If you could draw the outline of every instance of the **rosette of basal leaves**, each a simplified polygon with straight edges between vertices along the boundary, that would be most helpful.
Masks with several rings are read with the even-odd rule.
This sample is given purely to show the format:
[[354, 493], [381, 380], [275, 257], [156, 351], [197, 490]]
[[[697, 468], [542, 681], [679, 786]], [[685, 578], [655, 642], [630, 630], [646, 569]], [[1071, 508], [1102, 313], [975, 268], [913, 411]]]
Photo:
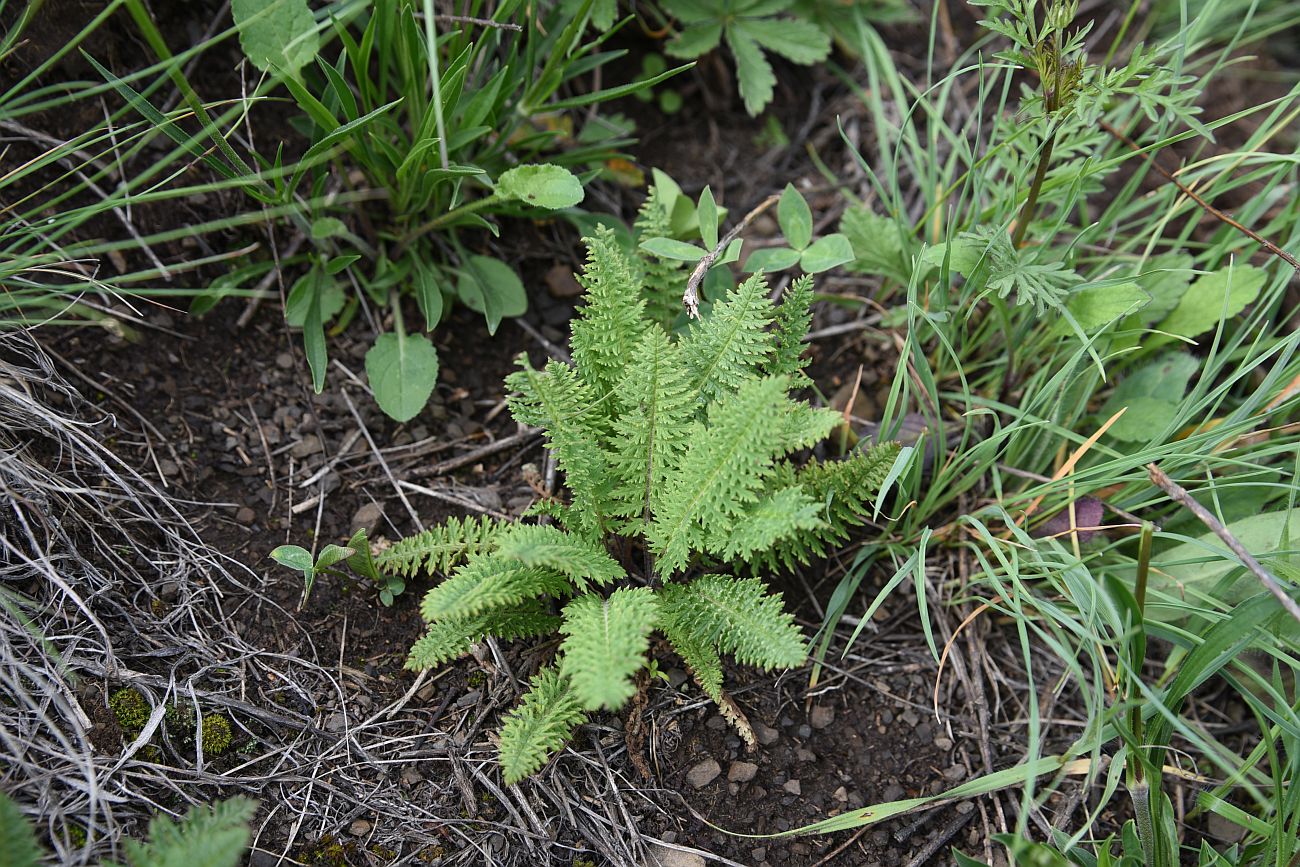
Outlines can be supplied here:
[[777, 54], [795, 63], [808, 65], [824, 61], [829, 54], [831, 45], [830, 37], [814, 24], [797, 18], [777, 16], [793, 4], [793, 0], [665, 0], [660, 5], [681, 24], [681, 30], [666, 47], [667, 53], [679, 58], [695, 58], [714, 50], [724, 40], [735, 62], [740, 93], [747, 111], [754, 116], [759, 115], [772, 99], [775, 77], [766, 53]]
[[827, 437], [841, 416], [792, 396], [805, 380], [801, 353], [810, 318], [811, 277], [800, 278], [774, 304], [761, 274], [733, 287], [688, 327], [671, 331], [647, 305], [646, 275], [654, 274], [647, 251], [626, 252], [608, 228], [588, 240], [589, 255], [580, 281], [587, 292], [571, 328], [572, 364], [554, 361], [537, 370], [522, 356], [519, 370], [507, 379], [509, 409], [517, 422], [543, 428], [565, 488], [533, 509], [550, 523], [449, 522], [367, 559], [363, 534], [337, 553], [349, 566], [386, 586], [426, 571], [439, 579], [419, 606], [428, 631], [411, 649], [406, 666], [424, 670], [468, 653], [478, 640], [558, 636], [555, 660], [541, 670], [499, 733], [504, 778], [511, 784], [538, 770], [591, 712], [617, 710], [634, 695], [657, 631], [685, 662], [700, 686], [751, 744], [755, 740], [742, 711], [723, 691], [723, 657], [766, 670], [799, 666], [806, 656], [806, 639], [783, 603], [758, 577], [766, 570], [822, 556], [865, 519], [898, 451], [884, 445], [838, 461], [803, 461], [798, 455]]

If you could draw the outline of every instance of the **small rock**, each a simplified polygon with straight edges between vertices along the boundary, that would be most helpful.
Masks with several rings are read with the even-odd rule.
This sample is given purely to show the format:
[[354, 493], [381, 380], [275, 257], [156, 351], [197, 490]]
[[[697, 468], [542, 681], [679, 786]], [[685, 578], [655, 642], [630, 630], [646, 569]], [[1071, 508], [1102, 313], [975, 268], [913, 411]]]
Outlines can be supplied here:
[[783, 784], [782, 788], [788, 793], [792, 795], [801, 795], [801, 782], [797, 779], [792, 779]]
[[575, 298], [581, 295], [583, 290], [575, 277], [571, 268], [562, 264], [556, 264], [547, 271], [544, 278], [548, 290], [553, 297], [560, 298]]
[[308, 434], [292, 446], [290, 453], [294, 458], [301, 459], [317, 453], [323, 451], [323, 447], [320, 438], [314, 434]]
[[642, 863], [643, 867], [705, 867], [706, 862], [702, 856], [691, 852], [685, 852], [658, 844], [652, 844], [647, 850], [645, 857]]
[[717, 778], [721, 772], [720, 764], [712, 758], [708, 758], [692, 767], [686, 775], [686, 782], [694, 788], [699, 789], [707, 785]]
[[810, 722], [812, 727], [816, 729], [823, 729], [829, 726], [835, 720], [835, 711], [833, 707], [828, 705], [817, 705], [812, 708], [810, 716]]
[[846, 803], [848, 799], [848, 794], [845, 786], [841, 786], [832, 793], [833, 799], [841, 803]]
[[808, 724], [801, 724], [797, 730], [798, 737], [805, 740], [811, 736], [812, 730]]
[[728, 780], [732, 782], [742, 783], [751, 781], [756, 775], [759, 767], [754, 763], [743, 761], [736, 761], [731, 764], [728, 773]]
[[164, 476], [175, 476], [179, 474], [179, 466], [173, 461], [166, 459], [159, 460], [159, 469]]
[[346, 719], [343, 713], [339, 712], [334, 712], [328, 716], [324, 723], [324, 727], [327, 731], [334, 732], [338, 732], [343, 731], [346, 726]]
[[252, 524], [256, 518], [256, 514], [254, 510], [247, 506], [243, 506], [236, 511], [235, 519], [237, 523], [247, 526]]
[[766, 861], [766, 847], [760, 847], [752, 850], [751, 853], [751, 857], [754, 862], [759, 863]]
[[721, 730], [726, 728], [727, 724], [725, 719], [719, 715], [715, 715], [706, 722], [706, 727], [713, 730]]
[[414, 786], [423, 781], [423, 777], [418, 771], [408, 766], [402, 773], [400, 778], [402, 783], [408, 786]]
[[953, 748], [953, 744], [952, 740], [946, 737], [941, 736], [934, 739], [933, 743], [936, 748], [942, 751], [947, 751]]
[[688, 678], [687, 672], [679, 668], [672, 668], [667, 671], [669, 683], [674, 689], [679, 688]]
[[282, 352], [277, 355], [275, 359], [275, 363], [277, 367], [287, 370], [290, 369], [294, 366], [294, 361], [292, 355], [287, 352]]
[[767, 726], [761, 723], [754, 724], [754, 729], [758, 742], [766, 747], [772, 744], [779, 738], [779, 732], [775, 729]]
[[354, 514], [351, 524], [351, 531], [355, 533], [363, 528], [369, 535], [373, 534], [384, 514], [384, 507], [379, 503], [374, 501], [363, 504]]
[[813, 751], [801, 747], [796, 749], [796, 757], [798, 761], [807, 763], [808, 762], [815, 762], [817, 757]]
[[959, 764], [954, 764], [943, 771], [943, 776], [947, 779], [954, 782], [964, 780], [967, 775], [967, 771], [965, 767]]
[[362, 819], [356, 819], [349, 827], [349, 833], [354, 836], [359, 837], [365, 836], [370, 831], [372, 826], [369, 821]]
[[475, 705], [479, 700], [481, 694], [481, 690], [473, 689], [465, 693], [455, 700], [454, 705], [457, 708], [469, 707]]
[[906, 793], [903, 787], [897, 783], [891, 783], [884, 791], [882, 796], [884, 801], [889, 802], [896, 801], [902, 799]]
[[176, 601], [180, 594], [181, 586], [178, 582], [172, 581], [168, 581], [161, 585], [159, 589], [159, 597], [165, 602], [171, 603]]

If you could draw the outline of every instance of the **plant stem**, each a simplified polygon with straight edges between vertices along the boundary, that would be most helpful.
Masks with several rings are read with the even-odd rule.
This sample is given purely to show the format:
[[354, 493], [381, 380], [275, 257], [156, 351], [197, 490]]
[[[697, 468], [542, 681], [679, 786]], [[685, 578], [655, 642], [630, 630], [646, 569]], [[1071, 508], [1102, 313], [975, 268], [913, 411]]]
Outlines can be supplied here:
[[1022, 245], [1035, 212], [1039, 196], [1052, 156], [1057, 130], [1054, 123], [1049, 130], [1039, 154], [1039, 162], [1025, 202], [1020, 213], [1012, 240], [1013, 246], [1018, 248]]
[[427, 46], [432, 92], [432, 100], [438, 137], [441, 166], [445, 171], [449, 165], [449, 159], [440, 88], [440, 75], [435, 18], [432, 0], [424, 0], [425, 33]]
[[418, 226], [403, 236], [397, 249], [395, 255], [399, 255], [416, 240], [422, 236], [443, 226], [464, 215], [473, 213], [497, 201], [497, 197], [494, 193], [477, 200], [464, 204]]

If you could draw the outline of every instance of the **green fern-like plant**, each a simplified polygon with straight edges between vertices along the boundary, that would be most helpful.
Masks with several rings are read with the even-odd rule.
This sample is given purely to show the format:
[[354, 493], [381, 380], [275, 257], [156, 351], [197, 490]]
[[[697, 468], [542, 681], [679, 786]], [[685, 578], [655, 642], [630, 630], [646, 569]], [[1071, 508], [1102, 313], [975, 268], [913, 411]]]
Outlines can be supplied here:
[[[890, 444], [838, 461], [796, 463], [795, 455], [821, 442], [841, 420], [839, 414], [791, 397], [806, 381], [800, 349], [810, 321], [811, 280], [797, 280], [775, 305], [763, 276], [755, 275], [713, 303], [704, 318], [672, 332], [662, 299], [681, 296], [686, 276], [641, 252], [627, 253], [608, 229], [587, 240], [589, 255], [581, 278], [586, 300], [572, 326], [572, 364], [553, 361], [537, 370], [523, 357], [508, 380], [510, 412], [519, 423], [541, 427], [563, 475], [567, 496], [547, 502], [542, 523], [498, 524], [452, 522], [391, 547], [373, 560], [376, 568], [441, 575], [420, 606], [429, 631], [412, 648], [406, 666], [424, 670], [466, 653], [481, 639], [560, 635], [557, 659], [539, 673], [499, 733], [504, 779], [512, 784], [539, 769], [590, 711], [620, 708], [634, 693], [656, 630], [682, 658], [701, 687], [752, 744], [754, 733], [723, 689], [723, 655], [764, 670], [799, 666], [806, 657], [806, 640], [778, 596], [761, 581], [762, 571], [820, 557], [863, 521], [898, 451]], [[660, 218], [643, 215], [642, 230], [664, 226]], [[362, 551], [365, 539], [352, 539], [348, 548]]]
[[[125, 840], [126, 867], [175, 867], [179, 865], [202, 865], [206, 867], [233, 867], [241, 861], [248, 847], [250, 835], [248, 825], [257, 804], [243, 797], [195, 807], [179, 823], [161, 815], [150, 821], [148, 841]], [[30, 825], [16, 804], [0, 791], [0, 863], [14, 867], [36, 867], [44, 856]], [[112, 862], [105, 862], [108, 867], [116, 867]]]

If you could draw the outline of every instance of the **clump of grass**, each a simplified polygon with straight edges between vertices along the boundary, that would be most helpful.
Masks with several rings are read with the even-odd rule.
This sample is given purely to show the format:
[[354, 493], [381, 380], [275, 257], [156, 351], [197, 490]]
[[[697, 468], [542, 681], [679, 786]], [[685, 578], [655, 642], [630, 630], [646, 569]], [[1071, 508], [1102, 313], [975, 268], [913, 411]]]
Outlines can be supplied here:
[[[899, 326], [900, 363], [881, 421], [882, 436], [894, 435], [906, 414], [921, 415], [939, 454], [928, 470], [920, 443], [897, 475], [886, 540], [866, 547], [831, 600], [821, 650], [870, 566], [885, 570], [886, 582], [862, 621], [903, 581], [912, 584], [936, 661], [962, 645], [932, 634], [951, 604], [964, 630], [978, 620], [1019, 659], [1023, 718], [1004, 734], [1022, 744], [1016, 766], [987, 773], [950, 794], [971, 796], [1018, 785], [1003, 839], [1013, 860], [1089, 864], [1123, 855], [1149, 863], [1293, 864], [1300, 808], [1290, 773], [1300, 749], [1292, 683], [1300, 673], [1300, 632], [1235, 557], [1149, 479], [1148, 465], [1157, 464], [1242, 538], [1294, 597], [1300, 438], [1300, 343], [1287, 290], [1297, 271], [1279, 254], [1300, 245], [1294, 120], [1300, 116], [1300, 89], [1224, 117], [1203, 117], [1199, 101], [1244, 45], [1298, 19], [1294, 9], [1256, 20], [1254, 4], [1209, 1], [1150, 47], [1131, 39], [1127, 21], [1102, 34], [1075, 20], [1074, 3], [981, 2], [991, 35], [941, 69], [933, 46], [916, 82], [907, 79], [869, 26], [861, 44], [871, 89], [861, 91], [876, 137], [861, 153], [870, 205], [851, 207], [841, 228], [855, 243], [858, 270], [881, 279], [878, 298]], [[1259, 726], [1245, 742], [1227, 740], [1192, 709], [1197, 689], [1218, 682]], [[1078, 822], [1047, 834], [1032, 819], [1064, 784], [1067, 765], [1098, 795]], [[1194, 842], [1173, 819], [1213, 813], [1242, 830], [1238, 848]], [[916, 803], [872, 806], [813, 827], [822, 831], [882, 820]], [[1074, 704], [1082, 726], [1060, 725], [1039, 702], [1046, 694]], [[1118, 791], [1137, 820], [1125, 830], [1102, 826]], [[1236, 151], [1218, 149], [1210, 138], [1247, 119], [1251, 126]], [[1191, 773], [1210, 789], [1188, 794], [1171, 786], [1171, 773]], [[1246, 187], [1253, 191], [1229, 218], [1214, 203]], [[1231, 31], [1209, 27], [1226, 16], [1238, 24]], [[1009, 701], [1004, 681], [987, 687]]]

